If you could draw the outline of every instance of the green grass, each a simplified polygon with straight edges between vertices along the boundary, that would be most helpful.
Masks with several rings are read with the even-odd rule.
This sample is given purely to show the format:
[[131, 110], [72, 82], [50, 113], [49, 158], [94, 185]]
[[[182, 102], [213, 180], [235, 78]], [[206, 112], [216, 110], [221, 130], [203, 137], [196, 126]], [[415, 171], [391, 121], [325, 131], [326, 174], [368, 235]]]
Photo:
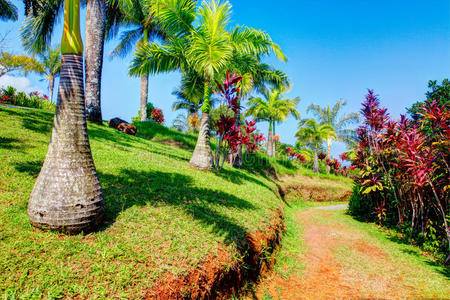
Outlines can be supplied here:
[[[263, 228], [271, 215], [271, 210], [282, 208], [285, 204], [278, 198], [276, 185], [269, 177], [248, 171], [226, 167], [222, 172], [202, 172], [189, 167], [190, 150], [166, 145], [140, 137], [128, 136], [109, 127], [89, 124], [89, 133], [93, 155], [105, 196], [106, 210], [106, 219], [102, 227], [93, 234], [70, 236], [33, 229], [29, 223], [26, 210], [29, 195], [42, 165], [47, 149], [52, 126], [53, 115], [44, 111], [0, 108], [1, 127], [0, 133], [0, 250], [0, 294], [13, 298], [44, 297], [48, 298], [63, 297], [97, 298], [110, 297], [140, 297], [159, 278], [169, 273], [179, 275], [196, 266], [201, 258], [216, 251], [220, 244], [224, 244], [237, 256], [236, 243], [248, 232]], [[155, 131], [154, 137], [179, 139], [190, 145], [196, 138], [161, 128]]]

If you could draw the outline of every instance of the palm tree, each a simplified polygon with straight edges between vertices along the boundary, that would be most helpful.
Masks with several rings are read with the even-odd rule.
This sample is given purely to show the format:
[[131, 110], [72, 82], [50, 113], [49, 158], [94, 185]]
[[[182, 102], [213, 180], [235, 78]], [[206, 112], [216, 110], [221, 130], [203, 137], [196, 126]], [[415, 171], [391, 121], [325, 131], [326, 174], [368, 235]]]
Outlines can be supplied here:
[[318, 153], [318, 147], [324, 140], [336, 137], [334, 129], [331, 125], [327, 124], [319, 124], [316, 120], [312, 119], [307, 119], [299, 123], [299, 129], [296, 134], [296, 137], [300, 140], [298, 141], [309, 143], [314, 149], [314, 160], [313, 171], [317, 173], [319, 172]]
[[190, 117], [186, 114], [181, 113], [177, 115], [177, 117], [173, 120], [172, 125], [173, 123], [173, 128], [181, 132], [186, 132], [188, 129], [189, 131], [189, 126], [188, 117]]
[[[131, 28], [120, 35], [120, 42], [114, 50], [109, 54], [112, 56], [124, 57], [137, 45], [143, 45], [148, 44], [149, 41], [158, 38], [162, 39], [166, 36], [154, 17], [154, 10], [153, 5], [158, 1], [142, 0], [119, 0], [120, 8], [123, 18], [122, 25]], [[146, 108], [148, 100], [148, 81], [149, 73], [141, 74], [141, 99], [140, 103], [141, 121], [147, 121], [147, 113]]]
[[[339, 100], [331, 109], [328, 104], [327, 107], [323, 108], [318, 105], [314, 104], [309, 105], [307, 109], [308, 114], [311, 110], [316, 116], [320, 124], [327, 124], [333, 127], [335, 131], [337, 138], [344, 142], [349, 143], [354, 139], [355, 134], [355, 130], [346, 128], [349, 124], [354, 123], [359, 121], [359, 113], [352, 113], [344, 115], [339, 119], [338, 118], [339, 113], [341, 108], [346, 105], [346, 100]], [[327, 140], [327, 152], [328, 158], [330, 158], [331, 152], [331, 147], [333, 139], [331, 136]]]
[[60, 47], [56, 47], [58, 48], [48, 50], [43, 54], [40, 55], [41, 62], [40, 62], [42, 70], [46, 80], [48, 80], [49, 86], [48, 84], [49, 90], [49, 98], [51, 102], [53, 98], [54, 83], [55, 79], [59, 76], [61, 68], [61, 51]]
[[274, 157], [273, 136], [273, 131], [275, 127], [275, 123], [283, 121], [290, 115], [297, 119], [299, 118], [299, 114], [296, 108], [300, 100], [300, 97], [292, 98], [283, 98], [283, 95], [286, 89], [272, 89], [271, 91], [267, 90], [261, 91], [264, 98], [252, 97], [248, 100], [249, 107], [246, 112], [246, 116], [252, 116], [257, 121], [261, 121], [261, 120], [269, 122], [269, 126], [268, 139], [266, 153], [269, 157]]
[[[289, 86], [290, 84], [288, 77], [284, 72], [277, 70], [272, 66], [261, 62], [254, 56], [235, 52], [233, 58], [230, 63], [231, 67], [230, 69], [234, 72], [241, 75], [243, 79], [239, 83], [240, 93], [239, 100], [239, 104], [242, 104], [244, 100], [248, 98], [249, 94], [254, 90], [260, 91], [269, 86], [273, 88], [284, 88]], [[240, 144], [236, 152], [230, 152], [228, 160], [234, 162], [234, 166], [241, 167], [242, 163], [242, 148]], [[236, 126], [240, 125], [241, 119], [240, 111], [235, 115], [236, 121]]]
[[[85, 50], [86, 68], [86, 95], [85, 99], [87, 108], [87, 119], [99, 124], [102, 124], [101, 105], [101, 79], [103, 60], [103, 54], [105, 35], [107, 35], [111, 38], [117, 34], [119, 24], [121, 21], [117, 0], [87, 0], [86, 15], [86, 46]], [[21, 28], [21, 34], [24, 48], [31, 53], [36, 54], [45, 52], [51, 43], [51, 38], [61, 10], [64, 0], [47, 1], [43, 0], [24, 0], [25, 4], [25, 11], [27, 16]]]
[[168, 42], [159, 45], [155, 43], [144, 45], [137, 51], [130, 70], [130, 74], [137, 75], [148, 73], [158, 73], [180, 70], [185, 74], [193, 71], [202, 79], [203, 87], [202, 119], [197, 143], [190, 161], [191, 166], [200, 169], [211, 169], [213, 165], [211, 149], [209, 144], [210, 136], [210, 116], [212, 83], [220, 74], [225, 73], [233, 56], [234, 51], [244, 53], [258, 57], [274, 52], [280, 58], [285, 58], [278, 45], [274, 44], [266, 33], [246, 27], [237, 27], [227, 32], [231, 13], [231, 5], [227, 2], [221, 4], [216, 0], [209, 3], [204, 0], [199, 10], [197, 26], [193, 26], [195, 7], [191, 0], [183, 0], [187, 9], [182, 14], [175, 14], [171, 12], [179, 6], [168, 9], [173, 1], [167, 0], [158, 1], [158, 18], [162, 21], [161, 25], [170, 32], [168, 36]]
[[85, 116], [84, 86], [83, 79], [83, 46], [80, 33], [79, 10], [80, 0], [65, 0], [64, 11], [64, 26], [63, 37], [61, 45], [62, 59], [57, 105], [51, 140], [45, 160], [29, 199], [28, 214], [32, 225], [41, 228], [62, 231], [72, 234], [93, 229], [101, 222], [104, 214], [104, 202], [103, 193], [97, 175], [90, 147]]
[[18, 17], [18, 13], [17, 8], [12, 2], [13, 1], [5, 0], [0, 0], [0, 20], [6, 21], [10, 20], [15, 21], [17, 21]]

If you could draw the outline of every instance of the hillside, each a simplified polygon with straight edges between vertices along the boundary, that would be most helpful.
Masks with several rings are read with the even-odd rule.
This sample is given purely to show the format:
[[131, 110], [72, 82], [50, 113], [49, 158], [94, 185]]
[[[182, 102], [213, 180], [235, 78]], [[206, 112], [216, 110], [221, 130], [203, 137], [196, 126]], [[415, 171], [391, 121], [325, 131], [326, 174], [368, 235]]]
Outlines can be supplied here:
[[[264, 230], [277, 210], [282, 211], [284, 204], [278, 194], [277, 186], [270, 176], [227, 167], [221, 172], [203, 172], [188, 167], [192, 137], [169, 130], [152, 134], [150, 129], [142, 129], [137, 137], [128, 136], [109, 127], [89, 124], [89, 133], [93, 156], [105, 194], [106, 210], [106, 219], [102, 228], [88, 235], [68, 236], [34, 229], [30, 226], [27, 215], [27, 204], [28, 198], [45, 156], [51, 132], [53, 115], [44, 111], [0, 108], [2, 123], [0, 130], [0, 248], [0, 293], [12, 296], [86, 297], [95, 295], [112, 297], [143, 296], [169, 274], [174, 277], [184, 274], [196, 267], [205, 257], [217, 255], [224, 247], [232, 258], [230, 265], [243, 258], [239, 248], [248, 233]], [[185, 141], [187, 147], [175, 147], [147, 139], [156, 136], [160, 140], [172, 140]]]

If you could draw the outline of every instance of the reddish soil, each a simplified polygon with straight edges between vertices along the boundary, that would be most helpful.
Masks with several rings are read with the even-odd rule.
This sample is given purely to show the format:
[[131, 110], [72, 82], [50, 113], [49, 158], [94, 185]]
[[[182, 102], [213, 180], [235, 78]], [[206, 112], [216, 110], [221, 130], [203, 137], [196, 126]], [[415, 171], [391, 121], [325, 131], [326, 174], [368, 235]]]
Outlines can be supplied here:
[[276, 255], [271, 255], [278, 251], [282, 235], [285, 229], [283, 215], [281, 211], [276, 211], [273, 216], [269, 224], [265, 226], [264, 230], [260, 230], [252, 233], [247, 233], [245, 239], [241, 241], [238, 250], [244, 258], [240, 261], [233, 261], [229, 252], [222, 245], [219, 249], [216, 255], [210, 255], [201, 261], [196, 268], [181, 276], [175, 276], [168, 274], [164, 274], [154, 288], [146, 293], [146, 299], [219, 299], [228, 298], [235, 294], [249, 281], [256, 281], [258, 277], [266, 274], [274, 264]]
[[[296, 218], [305, 230], [304, 235], [307, 251], [304, 257], [299, 257], [299, 263], [304, 263], [306, 267], [302, 275], [298, 274], [292, 275], [288, 278], [282, 278], [277, 274], [273, 274], [261, 283], [255, 295], [257, 299], [263, 299], [267, 293], [274, 299], [353, 299], [357, 298], [374, 299], [382, 299], [417, 298], [421, 296], [409, 286], [403, 282], [398, 273], [394, 272], [395, 262], [391, 261], [388, 255], [378, 248], [367, 244], [360, 234], [342, 225], [333, 223], [332, 219], [325, 225], [319, 224], [313, 219], [315, 215], [328, 216], [330, 212], [312, 209], [298, 213]], [[344, 248], [351, 253], [352, 261], [338, 256], [339, 250]], [[366, 266], [359, 261], [370, 262], [370, 266]]]

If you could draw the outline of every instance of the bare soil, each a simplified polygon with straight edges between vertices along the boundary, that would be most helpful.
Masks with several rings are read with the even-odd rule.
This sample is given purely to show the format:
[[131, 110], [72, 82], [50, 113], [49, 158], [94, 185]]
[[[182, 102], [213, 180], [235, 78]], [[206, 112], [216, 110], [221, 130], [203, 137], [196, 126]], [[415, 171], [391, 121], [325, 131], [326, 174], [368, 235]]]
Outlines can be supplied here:
[[[295, 215], [297, 221], [304, 229], [304, 240], [308, 251], [302, 257], [298, 257], [299, 264], [303, 263], [307, 266], [302, 274], [291, 274], [289, 278], [282, 278], [274, 272], [259, 284], [256, 294], [252, 297], [259, 299], [393, 299], [414, 299], [421, 298], [419, 290], [403, 280], [403, 275], [396, 270], [396, 263], [381, 249], [369, 244], [371, 242], [359, 233], [344, 225], [338, 223], [332, 218], [328, 218], [332, 212], [315, 208], [300, 212]], [[410, 269], [410, 275], [414, 275], [414, 269]], [[350, 255], [351, 259], [345, 255]]]

